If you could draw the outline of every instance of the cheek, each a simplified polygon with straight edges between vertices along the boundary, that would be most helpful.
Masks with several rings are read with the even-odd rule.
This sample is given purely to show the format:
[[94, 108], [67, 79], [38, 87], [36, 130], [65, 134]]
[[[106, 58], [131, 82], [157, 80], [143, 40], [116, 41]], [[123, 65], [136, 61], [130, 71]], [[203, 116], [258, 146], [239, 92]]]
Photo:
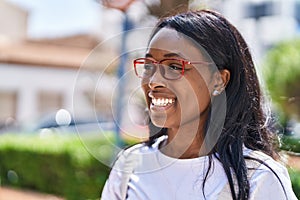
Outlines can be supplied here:
[[148, 109], [150, 105], [150, 98], [148, 97], [148, 93], [149, 89], [148, 84], [143, 84], [142, 82], [142, 88], [144, 95], [147, 105]]
[[195, 106], [197, 106], [200, 110], [200, 112], [206, 109], [207, 107], [210, 103], [211, 99], [209, 87], [209, 83], [202, 78], [201, 76], [197, 76], [190, 81], [191, 87], [189, 93], [193, 93], [193, 95], [191, 98], [191, 103]]

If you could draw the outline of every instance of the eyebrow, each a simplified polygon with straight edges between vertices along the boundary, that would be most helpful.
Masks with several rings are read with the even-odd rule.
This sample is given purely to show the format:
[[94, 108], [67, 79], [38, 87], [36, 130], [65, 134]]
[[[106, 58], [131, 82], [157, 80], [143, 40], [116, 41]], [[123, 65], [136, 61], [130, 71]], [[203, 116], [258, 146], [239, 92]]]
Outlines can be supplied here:
[[[172, 57], [176, 57], [183, 58], [183, 59], [185, 58], [178, 53], [168, 53], [163, 55], [165, 56], [163, 57], [168, 57], [166, 58]], [[145, 57], [149, 57], [153, 58], [153, 56], [149, 53], [148, 52], [145, 56]]]

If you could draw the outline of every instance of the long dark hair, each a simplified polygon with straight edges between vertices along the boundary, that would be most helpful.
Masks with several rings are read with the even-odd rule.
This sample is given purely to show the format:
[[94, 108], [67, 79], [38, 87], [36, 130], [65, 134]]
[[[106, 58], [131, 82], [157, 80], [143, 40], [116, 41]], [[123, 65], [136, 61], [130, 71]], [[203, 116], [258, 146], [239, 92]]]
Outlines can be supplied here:
[[[210, 161], [212, 156], [216, 156], [222, 164], [228, 179], [233, 199], [248, 199], [250, 186], [247, 176], [248, 171], [243, 153], [243, 145], [253, 150], [259, 150], [274, 158], [276, 157], [275, 144], [275, 138], [271, 131], [271, 121], [264, 109], [264, 103], [257, 75], [249, 49], [244, 39], [235, 27], [221, 15], [213, 11], [206, 10], [192, 11], [161, 19], [154, 30], [151, 38], [163, 27], [171, 28], [191, 38], [204, 48], [216, 65], [219, 70], [226, 69], [230, 71], [230, 80], [225, 89], [226, 93], [226, 106], [225, 121], [221, 130], [221, 134], [210, 155]], [[156, 138], [167, 133], [165, 128], [159, 128], [150, 123], [150, 137], [147, 143], [150, 147]], [[236, 179], [238, 191], [235, 191], [234, 182]], [[211, 109], [211, 116], [218, 110]], [[213, 122], [213, 118], [209, 123]], [[231, 171], [235, 172], [232, 175]]]

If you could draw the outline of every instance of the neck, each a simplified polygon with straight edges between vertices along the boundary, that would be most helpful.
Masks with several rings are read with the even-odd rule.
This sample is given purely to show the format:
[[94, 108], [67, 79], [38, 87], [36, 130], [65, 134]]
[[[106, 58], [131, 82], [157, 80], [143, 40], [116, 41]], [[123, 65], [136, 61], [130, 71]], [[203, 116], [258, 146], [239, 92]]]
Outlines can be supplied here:
[[205, 150], [206, 149], [201, 148], [204, 140], [204, 123], [196, 120], [196, 121], [183, 125], [177, 128], [169, 128], [168, 131], [168, 137], [167, 141], [165, 145], [160, 148], [161, 152], [171, 157], [184, 159], [193, 158], [206, 155]]

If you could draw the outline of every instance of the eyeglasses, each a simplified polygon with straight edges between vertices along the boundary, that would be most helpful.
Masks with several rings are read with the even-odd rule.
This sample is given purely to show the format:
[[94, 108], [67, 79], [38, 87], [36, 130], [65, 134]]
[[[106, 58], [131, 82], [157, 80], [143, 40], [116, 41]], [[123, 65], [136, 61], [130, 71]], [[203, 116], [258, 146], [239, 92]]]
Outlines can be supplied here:
[[185, 71], [185, 66], [188, 64], [211, 64], [210, 62], [206, 62], [202, 61], [193, 62], [182, 59], [178, 59], [174, 58], [170, 59], [164, 59], [160, 61], [155, 61], [151, 59], [147, 58], [138, 58], [133, 61], [135, 73], [139, 78], [146, 79], [152, 77], [153, 75], [156, 71], [157, 66], [159, 66], [160, 72], [163, 77], [168, 80], [175, 80], [179, 79], [184, 75]]

